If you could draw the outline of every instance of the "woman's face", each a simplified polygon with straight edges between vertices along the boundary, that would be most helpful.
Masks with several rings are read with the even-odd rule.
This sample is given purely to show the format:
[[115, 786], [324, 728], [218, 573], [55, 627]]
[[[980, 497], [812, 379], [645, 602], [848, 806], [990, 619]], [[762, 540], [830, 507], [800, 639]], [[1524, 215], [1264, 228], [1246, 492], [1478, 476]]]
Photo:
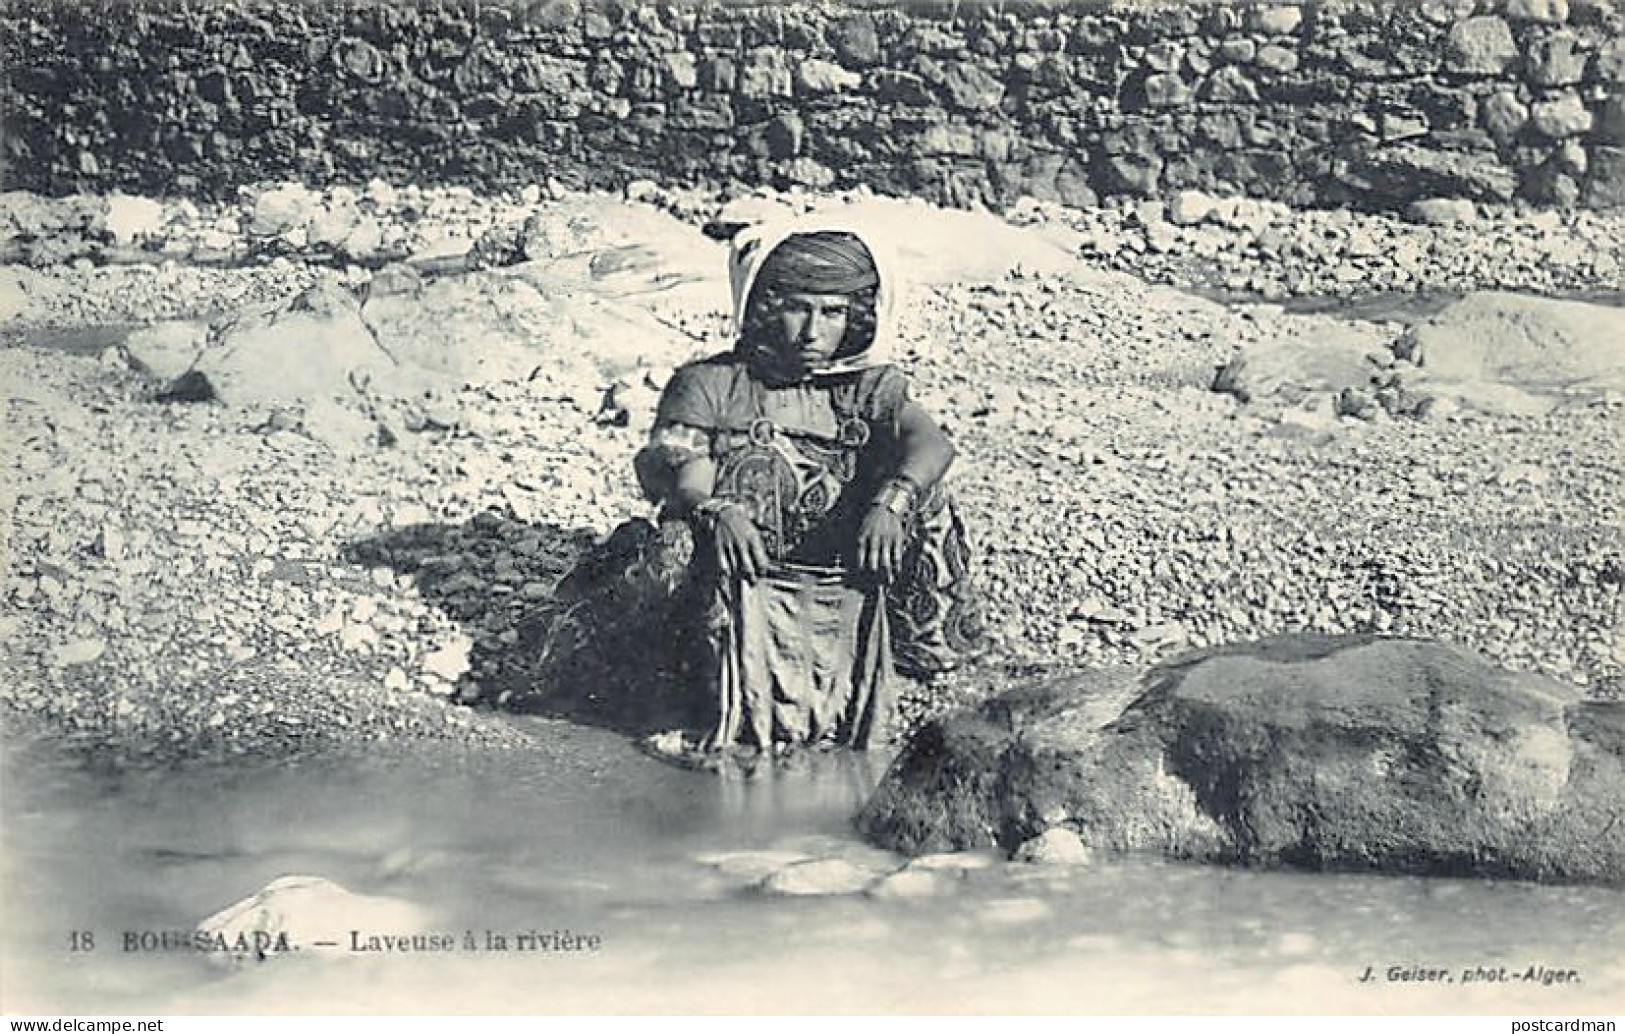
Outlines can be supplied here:
[[851, 311], [851, 299], [845, 294], [788, 293], [780, 295], [773, 322], [780, 332], [779, 346], [781, 357], [807, 369], [828, 361], [835, 356], [846, 335]]

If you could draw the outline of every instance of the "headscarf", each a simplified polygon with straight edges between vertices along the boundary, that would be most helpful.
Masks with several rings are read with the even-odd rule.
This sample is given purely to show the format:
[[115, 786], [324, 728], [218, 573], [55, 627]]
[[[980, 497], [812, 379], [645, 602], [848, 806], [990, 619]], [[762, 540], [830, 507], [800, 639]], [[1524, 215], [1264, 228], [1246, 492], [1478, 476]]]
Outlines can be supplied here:
[[[729, 267], [736, 341], [742, 345], [747, 326], [747, 310], [753, 289], [758, 282], [811, 293], [852, 294], [874, 287], [875, 330], [867, 347], [856, 353], [835, 358], [808, 372], [809, 379], [846, 374], [889, 362], [894, 348], [894, 311], [900, 286], [888, 252], [868, 229], [836, 218], [811, 216], [792, 221], [760, 224], [740, 231], [733, 239]], [[824, 237], [805, 237], [814, 234], [848, 234], [856, 241]]]

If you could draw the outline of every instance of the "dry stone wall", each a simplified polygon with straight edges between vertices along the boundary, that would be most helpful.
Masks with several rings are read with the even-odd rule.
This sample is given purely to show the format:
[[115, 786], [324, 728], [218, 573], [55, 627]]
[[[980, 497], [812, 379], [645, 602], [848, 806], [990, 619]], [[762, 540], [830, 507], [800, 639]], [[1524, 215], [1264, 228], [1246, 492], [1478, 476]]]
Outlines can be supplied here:
[[1085, 205], [1107, 195], [1167, 196], [1186, 189], [1242, 193], [1303, 204], [1393, 207], [1430, 197], [1604, 207], [1625, 205], [1625, 19], [1610, 0], [1325, 0], [1295, 3], [680, 3], [646, 4], [585, 0], [340, 0], [291, 4], [281, 0], [50, 0], [0, 9], [0, 43], [5, 53], [4, 171], [8, 185], [52, 194], [114, 189], [211, 197], [256, 180], [425, 182], [508, 188], [555, 178], [570, 186], [621, 186], [642, 177], [668, 183], [870, 188], [957, 204], [1005, 204], [1023, 195]]

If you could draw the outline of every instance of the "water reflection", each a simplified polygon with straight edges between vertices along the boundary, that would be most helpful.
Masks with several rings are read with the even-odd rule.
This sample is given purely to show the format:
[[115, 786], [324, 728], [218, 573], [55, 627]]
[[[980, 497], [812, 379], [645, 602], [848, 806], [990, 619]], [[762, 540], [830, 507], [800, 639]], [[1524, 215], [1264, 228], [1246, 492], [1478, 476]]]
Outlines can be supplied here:
[[[39, 1012], [316, 1011], [785, 1011], [1376, 1011], [1517, 1012], [1616, 1008], [1625, 995], [1618, 945], [1625, 942], [1625, 895], [1612, 890], [1473, 881], [1230, 871], [1129, 858], [1078, 870], [998, 864], [939, 872], [928, 883], [942, 892], [923, 897], [774, 898], [751, 888], [765, 870], [717, 862], [735, 852], [775, 852], [775, 857], [841, 857], [882, 872], [906, 862], [856, 842], [848, 818], [886, 767], [886, 756], [830, 755], [729, 778], [671, 768], [635, 752], [621, 736], [557, 723], [534, 722], [535, 751], [468, 756], [444, 749], [316, 759], [288, 765], [181, 772], [90, 773], [38, 748], [9, 750], [4, 775], [6, 1004]], [[200, 919], [289, 872], [325, 876], [357, 892], [414, 902], [448, 933], [576, 931], [603, 938], [596, 952], [494, 952], [280, 959], [261, 965], [225, 968], [189, 952], [123, 952], [123, 931], [189, 929]], [[1580, 985], [1431, 983], [1387, 978], [1387, 970], [1480, 967], [1578, 969]], [[95, 931], [97, 952], [70, 951], [71, 930]]]

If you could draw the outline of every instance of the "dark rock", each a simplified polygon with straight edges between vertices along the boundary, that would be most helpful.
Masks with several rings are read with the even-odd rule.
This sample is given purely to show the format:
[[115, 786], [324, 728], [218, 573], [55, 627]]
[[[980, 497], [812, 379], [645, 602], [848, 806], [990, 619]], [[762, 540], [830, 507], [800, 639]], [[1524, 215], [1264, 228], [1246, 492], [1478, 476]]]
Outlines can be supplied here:
[[154, 400], [161, 403], [195, 403], [216, 401], [217, 395], [214, 387], [205, 374], [196, 370], [188, 370], [177, 377], [154, 396]]
[[766, 132], [769, 156], [774, 158], [785, 159], [800, 155], [805, 134], [805, 126], [801, 117], [792, 111], [778, 116], [769, 123]]
[[1568, 172], [1554, 161], [1536, 169], [1525, 178], [1522, 192], [1525, 197], [1539, 205], [1555, 208], [1565, 208], [1574, 206], [1582, 196], [1580, 186]]
[[1601, 208], [1612, 208], [1625, 206], [1625, 147], [1597, 146], [1591, 150], [1588, 172], [1584, 188], [1583, 198], [1588, 205]]
[[1406, 142], [1377, 150], [1349, 160], [1339, 173], [1339, 178], [1351, 187], [1391, 203], [1406, 203], [1426, 197], [1461, 196], [1482, 201], [1506, 201], [1511, 199], [1518, 186], [1516, 174], [1501, 163], [1493, 153], [1471, 153], [1436, 151]]
[[946, 68], [942, 84], [951, 104], [955, 107], [964, 110], [981, 110], [997, 107], [1004, 94], [1004, 86], [1000, 81], [971, 62], [962, 61], [949, 64]]
[[1466, 652], [1439, 643], [1362, 636], [1293, 636], [1210, 650], [1152, 669], [1139, 679], [1117, 673], [1087, 673], [1039, 682], [927, 725], [910, 741], [859, 817], [869, 839], [906, 854], [1018, 845], [1060, 823], [1091, 847], [1254, 866], [1507, 877], [1557, 882], [1625, 883], [1625, 835], [1613, 814], [1625, 786], [1625, 705], [1583, 700], [1578, 689], [1541, 676], [1507, 673]]
[[884, 100], [910, 105], [931, 105], [934, 101], [933, 96], [921, 77], [912, 73], [890, 70], [883, 70], [871, 74], [871, 84], [876, 94]]
[[1618, 144], [1625, 143], [1625, 96], [1616, 95], [1609, 98], [1604, 104], [1600, 118], [1595, 129], [1595, 135], [1599, 140], [1609, 143]]
[[1163, 164], [1161, 158], [1154, 155], [1109, 155], [1100, 164], [1103, 185], [1107, 193], [1152, 196], [1157, 193]]

